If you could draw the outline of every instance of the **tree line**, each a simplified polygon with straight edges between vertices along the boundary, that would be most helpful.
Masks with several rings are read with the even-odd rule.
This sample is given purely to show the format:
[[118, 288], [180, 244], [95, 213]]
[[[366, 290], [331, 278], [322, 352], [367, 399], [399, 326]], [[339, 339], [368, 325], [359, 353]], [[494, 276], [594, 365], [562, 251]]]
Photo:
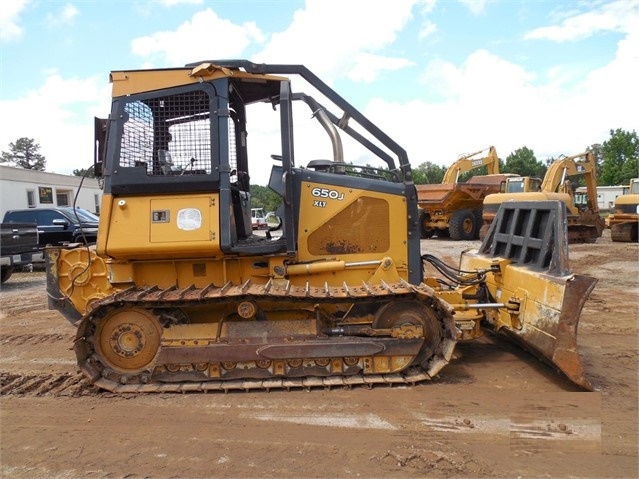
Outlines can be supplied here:
[[[610, 131], [610, 137], [601, 144], [592, 144], [583, 151], [592, 151], [597, 161], [597, 185], [627, 185], [630, 179], [639, 177], [639, 137], [635, 131], [630, 132], [619, 128]], [[23, 137], [9, 144], [9, 150], [1, 152], [0, 163], [31, 170], [45, 171], [46, 157], [39, 152], [40, 146], [34, 139]], [[543, 178], [548, 168], [557, 158], [548, 158], [543, 161], [537, 159], [532, 149], [524, 146], [510, 153], [504, 160], [500, 159], [500, 172]], [[414, 182], [418, 184], [441, 183], [447, 167], [427, 161], [420, 164], [412, 169]], [[252, 206], [264, 208], [267, 212], [275, 210], [281, 201], [280, 197], [265, 186], [251, 185]], [[459, 181], [465, 182], [474, 175], [487, 174], [486, 166], [461, 174]], [[73, 175], [93, 177], [93, 168], [85, 169], [74, 169]]]

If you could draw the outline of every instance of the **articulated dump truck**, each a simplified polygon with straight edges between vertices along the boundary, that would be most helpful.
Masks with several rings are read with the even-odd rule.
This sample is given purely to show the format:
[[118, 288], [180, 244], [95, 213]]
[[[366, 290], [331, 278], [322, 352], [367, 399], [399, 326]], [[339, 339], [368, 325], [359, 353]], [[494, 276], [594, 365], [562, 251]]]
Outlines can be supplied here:
[[[502, 208], [480, 249], [463, 254], [457, 269], [421, 252], [417, 195], [407, 154], [400, 146], [304, 66], [257, 64], [242, 60], [210, 61], [169, 69], [112, 72], [113, 96], [109, 120], [95, 119], [95, 172], [103, 179], [104, 191], [97, 244], [47, 248], [46, 254], [49, 307], [58, 311], [78, 329], [73, 346], [80, 370], [98, 387], [118, 393], [136, 392], [261, 390], [387, 384], [413, 384], [434, 378], [452, 358], [456, 343], [480, 337], [485, 328], [511, 337], [583, 388], [591, 388], [580, 363], [576, 341], [580, 312], [596, 280], [570, 272], [565, 236], [566, 209], [560, 202], [509, 203]], [[252, 232], [249, 174], [265, 159], [271, 163], [269, 186], [281, 199], [281, 206], [266, 232]], [[334, 158], [306, 158], [301, 166], [295, 158], [293, 104], [309, 108]], [[266, 103], [274, 118], [268, 129], [279, 128], [279, 149], [269, 158], [249, 156], [247, 128], [264, 115], [250, 116], [255, 107]], [[357, 142], [381, 167], [354, 166], [342, 149], [343, 134]], [[319, 99], [291, 90], [293, 79], [310, 86]], [[436, 266], [434, 277], [424, 277], [427, 263]]]
[[[453, 240], [471, 240], [479, 238], [479, 234], [482, 224], [483, 202], [487, 195], [498, 193], [503, 182], [515, 174], [499, 174], [499, 159], [494, 146], [461, 157], [448, 168], [440, 184], [427, 184], [417, 185], [418, 207], [420, 211], [420, 234], [423, 239], [430, 239], [433, 235], [449, 237]], [[478, 168], [486, 166], [488, 174], [472, 176], [467, 182], [458, 182], [460, 174]]]

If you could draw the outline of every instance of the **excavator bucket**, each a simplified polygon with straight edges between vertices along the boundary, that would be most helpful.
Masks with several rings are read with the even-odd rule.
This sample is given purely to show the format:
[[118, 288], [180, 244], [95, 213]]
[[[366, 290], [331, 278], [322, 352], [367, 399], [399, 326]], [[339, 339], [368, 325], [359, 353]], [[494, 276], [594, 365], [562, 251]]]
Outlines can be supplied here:
[[565, 204], [559, 201], [524, 201], [503, 203], [479, 250], [462, 255], [462, 269], [483, 266], [490, 270], [486, 277], [486, 285], [490, 294], [495, 301], [504, 303], [505, 307], [488, 316], [488, 321], [496, 331], [511, 338], [544, 361], [557, 368], [574, 383], [587, 390], [594, 389], [584, 373], [577, 348], [577, 332], [581, 311], [597, 280], [589, 276], [573, 274], [569, 268], [567, 232], [567, 217]]

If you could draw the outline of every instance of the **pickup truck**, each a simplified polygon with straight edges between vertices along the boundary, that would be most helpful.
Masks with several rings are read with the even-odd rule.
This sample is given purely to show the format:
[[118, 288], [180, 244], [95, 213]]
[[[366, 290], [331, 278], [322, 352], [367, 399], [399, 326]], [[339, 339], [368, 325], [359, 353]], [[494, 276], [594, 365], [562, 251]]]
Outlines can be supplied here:
[[39, 241], [37, 225], [33, 223], [2, 223], [0, 226], [0, 277], [1, 283], [5, 283], [11, 276], [15, 269], [25, 267], [35, 262], [39, 262], [43, 261], [43, 254], [39, 247]]
[[268, 224], [265, 213], [262, 208], [251, 208], [252, 224], [252, 230], [264, 230], [268, 229]]
[[90, 212], [80, 208], [64, 207], [52, 207], [48, 208], [37, 208], [17, 210], [10, 210], [6, 212], [3, 221], [5, 223], [36, 223], [38, 228], [40, 249], [47, 245], [59, 246], [74, 243], [94, 244], [97, 240], [99, 218]]

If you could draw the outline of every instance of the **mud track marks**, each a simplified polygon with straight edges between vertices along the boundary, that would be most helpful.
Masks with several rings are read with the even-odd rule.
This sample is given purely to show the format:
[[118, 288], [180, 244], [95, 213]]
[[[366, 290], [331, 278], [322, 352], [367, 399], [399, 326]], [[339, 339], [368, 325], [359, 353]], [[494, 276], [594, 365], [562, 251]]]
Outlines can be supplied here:
[[[450, 477], [459, 474], [470, 474], [478, 477], [490, 474], [490, 468], [480, 460], [474, 458], [472, 454], [468, 453], [448, 451], [433, 449], [426, 450], [410, 445], [405, 445], [397, 450], [388, 450], [385, 454], [373, 456], [368, 460], [379, 463], [380, 468], [390, 471], [396, 471], [400, 469], [412, 470], [419, 474], [425, 474], [431, 477]], [[441, 442], [436, 446], [442, 446]]]
[[56, 397], [61, 396], [73, 397], [86, 396], [95, 396], [100, 394], [100, 391], [87, 380], [81, 373], [45, 374], [27, 374], [27, 375], [5, 372], [0, 372], [0, 396], [52, 396]]
[[70, 334], [18, 334], [14, 335], [8, 334], [0, 334], [0, 345], [24, 345], [26, 344], [33, 345], [63, 341], [68, 343], [74, 339]]

